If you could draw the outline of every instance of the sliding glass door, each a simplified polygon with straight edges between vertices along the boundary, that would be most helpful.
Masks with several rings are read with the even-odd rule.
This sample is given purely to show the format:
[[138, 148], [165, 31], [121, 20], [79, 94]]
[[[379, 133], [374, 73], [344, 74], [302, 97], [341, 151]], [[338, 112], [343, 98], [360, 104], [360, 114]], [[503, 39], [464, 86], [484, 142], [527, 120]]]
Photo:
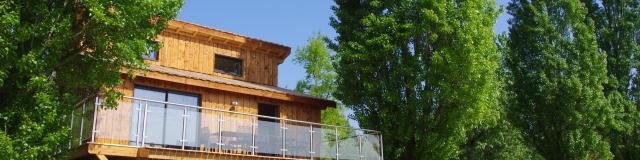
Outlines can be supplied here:
[[144, 131], [145, 137], [145, 146], [180, 148], [183, 146], [187, 148], [195, 148], [197, 143], [197, 132], [200, 116], [198, 108], [189, 107], [184, 105], [195, 106], [199, 106], [199, 96], [195, 94], [184, 93], [140, 86], [136, 86], [134, 90], [134, 97], [143, 99], [147, 99], [162, 102], [166, 102], [183, 105], [172, 105], [163, 103], [135, 100], [132, 114], [131, 141], [131, 145], [141, 145], [145, 117], [145, 107], [146, 109], [146, 130]]

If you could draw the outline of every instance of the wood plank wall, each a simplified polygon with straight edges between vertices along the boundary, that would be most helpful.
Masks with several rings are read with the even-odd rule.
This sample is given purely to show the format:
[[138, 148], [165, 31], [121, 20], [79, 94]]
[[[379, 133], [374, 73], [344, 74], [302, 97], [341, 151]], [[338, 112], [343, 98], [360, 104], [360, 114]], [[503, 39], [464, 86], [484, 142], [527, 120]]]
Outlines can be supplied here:
[[[278, 59], [272, 55], [267, 54], [260, 51], [226, 45], [219, 41], [196, 38], [190, 35], [179, 33], [164, 31], [156, 39], [164, 45], [159, 51], [159, 56], [158, 61], [148, 61], [149, 64], [159, 65], [169, 67], [185, 70], [203, 73], [211, 75], [263, 84], [277, 86], [278, 63]], [[243, 76], [236, 76], [214, 72], [214, 54], [216, 54], [237, 58], [243, 60]]]
[[[163, 81], [140, 77], [139, 77], [134, 81], [127, 79], [119, 91], [127, 96], [133, 96], [133, 89], [135, 85], [139, 85], [159, 88], [196, 94], [201, 95], [201, 103], [203, 107], [209, 107], [224, 110], [229, 110], [246, 113], [257, 114], [258, 103], [276, 104], [279, 108], [281, 118], [293, 119], [298, 120], [314, 122], [320, 123], [320, 107], [305, 105], [301, 103], [286, 101], [276, 100], [263, 97], [252, 96], [217, 90]], [[234, 107], [230, 104], [234, 101], [239, 102], [239, 105]]]
[[[218, 109], [254, 114], [258, 114], [258, 103], [263, 103], [277, 105], [281, 118], [292, 119], [320, 123], [320, 118], [321, 108], [318, 106], [311, 106], [296, 102], [276, 100], [267, 98], [205, 88], [141, 77], [139, 77], [134, 81], [123, 76], [124, 82], [117, 90], [124, 95], [134, 97], [133, 92], [135, 85], [152, 87], [169, 90], [191, 93], [200, 95], [201, 106]], [[102, 132], [96, 137], [98, 142], [127, 145], [130, 134], [132, 115], [132, 101], [129, 99], [122, 99], [117, 110], [101, 110], [98, 114], [98, 120], [97, 129]], [[250, 121], [256, 117], [226, 113], [222, 115], [227, 119], [235, 119], [235, 122], [225, 123], [222, 127], [224, 132], [250, 132], [247, 128]], [[217, 132], [217, 123], [213, 123], [220, 113], [215, 111], [205, 111], [200, 112], [200, 129], [210, 130], [211, 133]], [[235, 100], [239, 103], [236, 107], [230, 104]], [[247, 121], [242, 123], [243, 119]]]

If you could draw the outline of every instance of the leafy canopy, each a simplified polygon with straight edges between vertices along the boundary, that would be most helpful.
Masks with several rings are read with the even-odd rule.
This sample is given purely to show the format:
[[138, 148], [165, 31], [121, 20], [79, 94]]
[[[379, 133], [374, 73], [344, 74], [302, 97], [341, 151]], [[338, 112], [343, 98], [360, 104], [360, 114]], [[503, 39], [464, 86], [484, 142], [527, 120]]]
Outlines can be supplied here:
[[[639, 30], [628, 25], [636, 23], [628, 20], [636, 19], [632, 7], [637, 8], [637, 2], [623, 1], [616, 2], [602, 1], [603, 8], [594, 1], [567, 0], [549, 1], [523, 1], [513, 0], [508, 8], [511, 15], [508, 47], [507, 66], [513, 78], [508, 91], [515, 94], [511, 112], [514, 123], [522, 130], [528, 142], [546, 159], [596, 159], [631, 158], [634, 151], [637, 158], [637, 138], [631, 137], [638, 132], [633, 126], [637, 126], [638, 113], [633, 101], [634, 90], [631, 72], [636, 65], [632, 60], [637, 52], [637, 42], [630, 37]], [[612, 8], [618, 11], [607, 11]], [[612, 17], [603, 16], [608, 14]]]
[[[384, 136], [385, 158], [392, 159], [435, 159], [474, 158], [481, 155], [476, 147], [481, 142], [497, 142], [497, 139], [490, 140], [478, 133], [487, 131], [498, 123], [501, 116], [498, 95], [501, 82], [497, 75], [500, 64], [500, 56], [497, 49], [493, 27], [498, 13], [493, 0], [447, 1], [409, 0], [392, 1], [388, 0], [358, 1], [349, 0], [337, 0], [333, 9], [335, 16], [330, 20], [339, 35], [330, 46], [337, 52], [338, 61], [336, 69], [338, 87], [336, 97], [355, 112], [355, 117], [363, 127], [381, 130]], [[500, 146], [491, 152], [501, 152]]]
[[0, 147], [0, 155], [8, 159], [48, 159], [59, 155], [60, 151], [65, 151], [69, 138], [69, 116], [73, 108], [78, 106], [84, 101], [93, 97], [100, 91], [104, 91], [110, 103], [114, 103], [113, 98], [119, 95], [111, 88], [120, 84], [123, 67], [129, 69], [144, 68], [144, 64], [141, 55], [147, 52], [147, 47], [160, 48], [159, 44], [153, 41], [156, 36], [165, 26], [167, 21], [174, 18], [182, 4], [182, 0], [142, 0], [136, 1], [90, 0], [37, 1], [33, 0], [0, 0], [0, 98]]
[[[305, 79], [297, 82], [296, 91], [312, 95], [318, 97], [331, 100], [336, 100], [333, 96], [336, 90], [335, 79], [336, 81], [336, 75], [335, 70], [332, 64], [333, 60], [330, 51], [326, 46], [325, 37], [318, 32], [317, 35], [308, 39], [308, 44], [302, 48], [297, 49], [293, 61], [295, 63], [303, 66], [306, 72]], [[342, 103], [338, 103], [336, 107], [329, 107], [321, 111], [321, 123], [342, 126], [348, 126], [349, 124], [344, 114]], [[350, 135], [354, 132], [341, 132], [341, 138], [346, 138], [346, 135]]]

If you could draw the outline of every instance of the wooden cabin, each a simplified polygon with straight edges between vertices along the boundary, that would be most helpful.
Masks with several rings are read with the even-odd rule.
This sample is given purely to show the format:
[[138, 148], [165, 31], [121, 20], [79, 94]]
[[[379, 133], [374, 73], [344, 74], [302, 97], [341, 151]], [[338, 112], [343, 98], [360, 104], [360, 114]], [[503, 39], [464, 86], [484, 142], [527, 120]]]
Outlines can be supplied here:
[[[346, 156], [353, 153], [353, 158], [363, 159], [381, 159], [381, 144], [378, 132], [365, 130], [346, 132], [355, 129], [320, 124], [321, 111], [327, 107], [335, 107], [336, 102], [277, 87], [278, 77], [278, 67], [291, 52], [291, 48], [278, 44], [185, 22], [175, 20], [169, 22], [168, 28], [157, 36], [157, 41], [164, 46], [157, 51], [151, 51], [144, 57], [149, 66], [146, 70], [136, 71], [137, 78], [129, 79], [123, 72], [124, 83], [117, 89], [125, 95], [120, 101], [117, 109], [102, 109], [100, 99], [85, 105], [76, 113], [81, 117], [72, 122], [74, 139], [70, 144], [77, 144], [77, 151], [70, 157], [77, 159], [91, 158], [108, 159], [146, 158], [151, 159], [313, 159], [326, 158], [339, 159], [340, 154]], [[353, 134], [352, 139], [344, 138], [338, 134]]]

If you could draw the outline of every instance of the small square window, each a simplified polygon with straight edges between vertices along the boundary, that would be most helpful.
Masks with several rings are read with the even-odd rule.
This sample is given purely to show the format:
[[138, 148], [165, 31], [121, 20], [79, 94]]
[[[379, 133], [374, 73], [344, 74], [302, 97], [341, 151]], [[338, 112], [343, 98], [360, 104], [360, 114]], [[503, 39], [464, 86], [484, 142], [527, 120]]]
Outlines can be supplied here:
[[215, 55], [214, 70], [217, 72], [234, 75], [237, 76], [242, 76], [242, 72], [243, 68], [242, 61], [243, 60], [235, 58], [219, 55]]
[[148, 47], [148, 52], [141, 57], [144, 57], [142, 58], [146, 60], [150, 60], [157, 61], [158, 59], [158, 51], [152, 48], [153, 47]]

